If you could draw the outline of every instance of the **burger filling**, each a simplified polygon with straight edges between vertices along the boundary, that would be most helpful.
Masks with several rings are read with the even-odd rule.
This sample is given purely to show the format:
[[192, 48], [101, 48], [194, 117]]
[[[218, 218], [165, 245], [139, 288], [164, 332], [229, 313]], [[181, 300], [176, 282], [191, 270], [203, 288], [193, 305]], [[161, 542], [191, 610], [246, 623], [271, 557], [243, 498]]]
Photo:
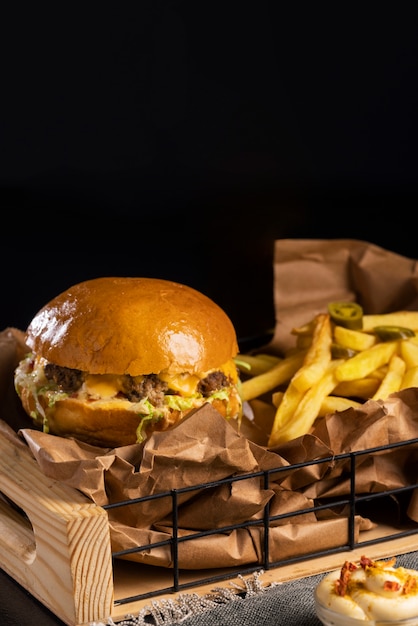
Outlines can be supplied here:
[[226, 418], [236, 418], [241, 416], [241, 401], [237, 390], [238, 374], [235, 363], [231, 360], [220, 368], [195, 375], [184, 373], [174, 375], [167, 372], [135, 376], [126, 375], [92, 374], [54, 364], [30, 353], [18, 366], [15, 372], [15, 386], [19, 395], [22, 389], [28, 389], [35, 401], [35, 408], [30, 415], [38, 425], [42, 425], [44, 432], [48, 432], [48, 412], [52, 410], [56, 402], [69, 397], [83, 402], [96, 403], [114, 403], [115, 407], [119, 406], [128, 407], [138, 415], [137, 442], [141, 442], [147, 435], [147, 429], [152, 423], [152, 430], [163, 430], [173, 425], [191, 409], [198, 408], [207, 402], [215, 404], [219, 401], [226, 407]]

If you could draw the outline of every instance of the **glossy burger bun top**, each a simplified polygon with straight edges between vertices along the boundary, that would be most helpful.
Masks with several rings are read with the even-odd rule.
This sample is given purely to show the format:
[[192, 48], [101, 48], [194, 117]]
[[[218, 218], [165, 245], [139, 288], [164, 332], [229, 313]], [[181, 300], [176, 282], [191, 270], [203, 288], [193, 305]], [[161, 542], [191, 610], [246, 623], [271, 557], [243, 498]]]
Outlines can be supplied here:
[[208, 371], [224, 364], [238, 353], [238, 345], [234, 327], [229, 317], [215, 302], [200, 292], [188, 286], [167, 280], [141, 277], [101, 277], [76, 284], [54, 298], [37, 313], [28, 326], [26, 333], [26, 343], [33, 353], [57, 365], [80, 370], [94, 374], [127, 374], [134, 376], [162, 372], [179, 373], [184, 372], [195, 373]]

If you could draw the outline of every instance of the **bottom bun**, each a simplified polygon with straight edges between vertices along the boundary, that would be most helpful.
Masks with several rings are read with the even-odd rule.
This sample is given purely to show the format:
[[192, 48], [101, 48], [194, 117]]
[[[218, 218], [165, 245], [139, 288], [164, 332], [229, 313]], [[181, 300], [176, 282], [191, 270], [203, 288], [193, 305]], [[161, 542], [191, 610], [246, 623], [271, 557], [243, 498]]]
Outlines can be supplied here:
[[[26, 388], [22, 388], [20, 394], [23, 407], [29, 415], [34, 415], [36, 406], [40, 402], [46, 418], [43, 423], [41, 419], [34, 420], [35, 424], [51, 434], [66, 437], [73, 437], [88, 444], [102, 447], [113, 448], [137, 443], [137, 432], [141, 419], [130, 407], [130, 402], [126, 400], [110, 401], [103, 400], [89, 403], [73, 398], [66, 398], [56, 401], [53, 406], [47, 406], [44, 397], [38, 397], [36, 401], [34, 395]], [[156, 431], [163, 431], [172, 427], [181, 421], [184, 416], [193, 409], [185, 411], [172, 410], [169, 416], [156, 422], [151, 422], [145, 430], [147, 436]], [[231, 403], [234, 404], [234, 398], [230, 398], [229, 402], [217, 399], [213, 400], [212, 405], [223, 417], [228, 417], [227, 412], [231, 410]], [[202, 406], [207, 402], [202, 399]]]

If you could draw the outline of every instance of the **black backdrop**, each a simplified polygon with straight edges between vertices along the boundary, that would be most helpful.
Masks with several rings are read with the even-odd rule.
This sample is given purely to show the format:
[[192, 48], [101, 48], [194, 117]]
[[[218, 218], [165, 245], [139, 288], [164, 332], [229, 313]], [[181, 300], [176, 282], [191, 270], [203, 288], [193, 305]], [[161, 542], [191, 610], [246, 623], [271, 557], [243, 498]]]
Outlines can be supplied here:
[[274, 239], [286, 237], [360, 238], [413, 258], [417, 257], [415, 216], [417, 203], [417, 25], [413, 3], [306, 3], [150, 0], [130, 3], [55, 3], [47, 9], [36, 3], [9, 7], [2, 22], [2, 62], [0, 196], [2, 212], [0, 325], [24, 328], [44, 302], [77, 281], [100, 275], [147, 275], [179, 280], [204, 291], [226, 309], [235, 323], [239, 337], [251, 337], [273, 326], [272, 265]]

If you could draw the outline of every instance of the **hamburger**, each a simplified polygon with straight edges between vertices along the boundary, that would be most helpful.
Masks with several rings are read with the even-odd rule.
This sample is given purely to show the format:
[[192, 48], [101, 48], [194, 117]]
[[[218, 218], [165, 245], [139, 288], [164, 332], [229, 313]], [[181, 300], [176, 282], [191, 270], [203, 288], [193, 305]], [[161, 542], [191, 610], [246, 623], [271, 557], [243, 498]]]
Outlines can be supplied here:
[[176, 425], [192, 410], [208, 402], [227, 419], [235, 420], [241, 418], [242, 406], [238, 388], [239, 378], [234, 358], [239, 351], [234, 327], [229, 317], [213, 300], [191, 287], [163, 279], [136, 277], [100, 277], [76, 284], [54, 298], [39, 310], [24, 333], [28, 352], [15, 369], [14, 384], [24, 409], [35, 425], [54, 435], [72, 437], [93, 445], [113, 447], [140, 443], [156, 430], [166, 430]]

